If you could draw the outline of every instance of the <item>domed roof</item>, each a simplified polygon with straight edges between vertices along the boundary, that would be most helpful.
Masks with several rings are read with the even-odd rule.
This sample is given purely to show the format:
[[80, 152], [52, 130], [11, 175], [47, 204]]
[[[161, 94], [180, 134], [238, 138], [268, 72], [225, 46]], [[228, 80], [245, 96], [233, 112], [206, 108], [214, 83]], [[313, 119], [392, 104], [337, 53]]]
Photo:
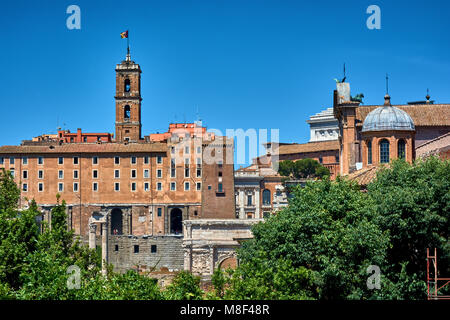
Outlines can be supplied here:
[[379, 107], [369, 113], [364, 120], [362, 128], [362, 132], [373, 131], [397, 130], [408, 131], [414, 131], [415, 129], [414, 123], [412, 119], [409, 114], [402, 110], [398, 108], [394, 107], [390, 105], [386, 106]]

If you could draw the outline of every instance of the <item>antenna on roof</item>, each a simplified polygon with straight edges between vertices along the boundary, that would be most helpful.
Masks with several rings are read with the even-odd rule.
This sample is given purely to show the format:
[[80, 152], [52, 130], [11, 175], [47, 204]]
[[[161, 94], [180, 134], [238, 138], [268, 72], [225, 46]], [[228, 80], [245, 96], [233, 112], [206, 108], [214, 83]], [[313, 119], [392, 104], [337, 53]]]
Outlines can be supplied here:
[[389, 94], [388, 89], [388, 82], [389, 80], [387, 72], [386, 75], [386, 94]]
[[343, 73], [344, 77], [341, 82], [342, 83], [344, 83], [346, 79], [346, 73], [345, 62], [343, 68]]

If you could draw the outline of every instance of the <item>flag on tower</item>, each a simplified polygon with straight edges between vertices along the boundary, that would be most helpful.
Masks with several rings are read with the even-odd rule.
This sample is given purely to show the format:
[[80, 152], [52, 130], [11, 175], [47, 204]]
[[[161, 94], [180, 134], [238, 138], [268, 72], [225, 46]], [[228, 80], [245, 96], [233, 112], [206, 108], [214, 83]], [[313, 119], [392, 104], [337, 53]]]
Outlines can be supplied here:
[[128, 29], [127, 31], [120, 33], [122, 40], [124, 38], [128, 38]]

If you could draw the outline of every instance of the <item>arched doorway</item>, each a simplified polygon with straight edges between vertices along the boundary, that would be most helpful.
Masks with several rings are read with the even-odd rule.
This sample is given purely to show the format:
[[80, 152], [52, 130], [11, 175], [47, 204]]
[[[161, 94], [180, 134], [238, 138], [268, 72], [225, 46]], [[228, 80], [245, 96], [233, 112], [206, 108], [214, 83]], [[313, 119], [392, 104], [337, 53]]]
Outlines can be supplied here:
[[225, 259], [219, 264], [219, 268], [220, 270], [235, 269], [237, 266], [237, 259], [234, 257], [229, 257]]
[[123, 233], [123, 217], [122, 210], [117, 208], [116, 208], [112, 210], [111, 215], [111, 234], [114, 235], [122, 235]]
[[181, 234], [182, 232], [182, 210], [179, 208], [174, 208], [171, 210], [170, 217], [170, 233], [175, 234]]

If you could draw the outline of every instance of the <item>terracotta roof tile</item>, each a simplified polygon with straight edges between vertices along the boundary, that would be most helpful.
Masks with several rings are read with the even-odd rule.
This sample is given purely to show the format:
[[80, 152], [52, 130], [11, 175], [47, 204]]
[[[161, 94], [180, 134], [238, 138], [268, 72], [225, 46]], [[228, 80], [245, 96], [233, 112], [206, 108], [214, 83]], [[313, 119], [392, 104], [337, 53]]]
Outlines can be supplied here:
[[[410, 115], [414, 122], [415, 126], [450, 126], [450, 104], [425, 104], [421, 105], [392, 105], [406, 112]], [[361, 120], [360, 126], [368, 114], [368, 113], [381, 106], [360, 106], [356, 108], [356, 115], [357, 119]]]
[[50, 154], [73, 153], [135, 153], [158, 152], [167, 152], [167, 145], [163, 143], [131, 143], [127, 144], [117, 143], [104, 143], [100, 144], [94, 143], [66, 143], [68, 144], [56, 145], [34, 146], [30, 145], [22, 146], [0, 146], [0, 154]]
[[332, 141], [315, 142], [311, 142], [303, 144], [280, 145], [278, 149], [279, 154], [290, 154], [303, 153], [323, 151], [334, 150], [339, 150], [340, 146], [338, 140], [330, 140]]
[[359, 185], [365, 186], [371, 182], [372, 180], [376, 178], [376, 175], [379, 169], [389, 167], [388, 163], [383, 165], [377, 166], [373, 165], [353, 172], [345, 176], [346, 177], [350, 180], [352, 181], [356, 181]]

